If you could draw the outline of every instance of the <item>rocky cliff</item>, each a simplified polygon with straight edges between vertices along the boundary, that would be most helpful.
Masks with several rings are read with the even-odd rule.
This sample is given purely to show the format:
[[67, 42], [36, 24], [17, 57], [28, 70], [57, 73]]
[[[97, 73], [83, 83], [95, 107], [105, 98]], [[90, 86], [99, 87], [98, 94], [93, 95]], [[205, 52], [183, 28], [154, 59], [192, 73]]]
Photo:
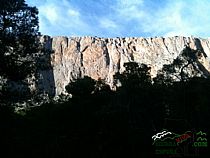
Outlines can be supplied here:
[[210, 39], [205, 39], [190, 37], [181, 37], [181, 36], [162, 38], [164, 37], [150, 38], [110, 38], [88, 37], [55, 37], [43, 36], [41, 39], [45, 46], [53, 51], [50, 56], [51, 69], [40, 71], [40, 80], [39, 84], [42, 89], [48, 93], [52, 93], [54, 91], [56, 95], [57, 95], [65, 91], [65, 86], [71, 81], [77, 78], [87, 75], [96, 80], [100, 78], [106, 80], [106, 82], [112, 86], [113, 80], [113, 76], [116, 72], [120, 72], [124, 71], [123, 63], [133, 61], [146, 64], [151, 67], [151, 75], [154, 77], [164, 64], [170, 64], [177, 57], [187, 43], [193, 49], [197, 50], [198, 49], [203, 50], [206, 54], [199, 60], [208, 71], [210, 70], [209, 62], [210, 52]]

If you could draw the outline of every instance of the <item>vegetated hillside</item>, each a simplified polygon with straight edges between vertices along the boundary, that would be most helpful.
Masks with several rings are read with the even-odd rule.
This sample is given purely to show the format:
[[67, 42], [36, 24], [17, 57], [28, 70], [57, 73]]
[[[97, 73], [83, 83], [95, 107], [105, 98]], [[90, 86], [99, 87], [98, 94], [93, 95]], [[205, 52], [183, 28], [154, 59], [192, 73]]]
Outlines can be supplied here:
[[[11, 156], [15, 153], [16, 157], [72, 157], [76, 155], [76, 157], [117, 157], [121, 156], [132, 157], [159, 157], [155, 153], [155, 149], [152, 145], [152, 141], [151, 137], [162, 129], [167, 129], [176, 133], [182, 133], [193, 130], [209, 132], [210, 122], [209, 109], [210, 78], [205, 76], [190, 78], [188, 72], [184, 70], [187, 65], [179, 66], [180, 81], [175, 81], [173, 76], [177, 76], [178, 67], [182, 60], [177, 59], [178, 61], [166, 67], [158, 73], [157, 77], [152, 80], [150, 74], [150, 67], [144, 64], [140, 64], [133, 62], [124, 64], [125, 70], [123, 73], [116, 73], [114, 76], [114, 83], [119, 81], [122, 85], [113, 92], [104, 80], [94, 80], [87, 76], [70, 83], [66, 88], [67, 92], [72, 94], [72, 98], [61, 103], [52, 102], [32, 109], [28, 111], [23, 115], [18, 115], [14, 113], [7, 108], [1, 109], [1, 142], [5, 150], [8, 149], [12, 152], [5, 152], [6, 156]], [[193, 50], [187, 48], [182, 52], [187, 54], [186, 59], [190, 53], [194, 53]], [[199, 149], [201, 158], [205, 154], [207, 154], [207, 150]], [[194, 67], [190, 59], [188, 64]], [[171, 155], [159, 155], [166, 158]], [[182, 152], [176, 156], [183, 156]]]

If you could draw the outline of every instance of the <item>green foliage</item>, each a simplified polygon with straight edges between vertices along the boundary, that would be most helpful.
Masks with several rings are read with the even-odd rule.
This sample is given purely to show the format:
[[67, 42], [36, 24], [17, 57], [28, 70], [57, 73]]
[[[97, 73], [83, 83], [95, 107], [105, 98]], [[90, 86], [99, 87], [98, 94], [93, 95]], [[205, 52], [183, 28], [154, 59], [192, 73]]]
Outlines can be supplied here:
[[0, 119], [3, 135], [0, 135], [1, 142], [5, 148], [10, 146], [7, 142], [13, 144], [12, 153], [6, 153], [7, 157], [11, 157], [13, 152], [18, 157], [71, 157], [76, 154], [79, 157], [110, 157], [114, 156], [141, 157], [150, 157], [152, 152], [151, 145], [151, 136], [164, 128], [174, 132], [195, 129], [208, 129], [210, 120], [209, 115], [210, 110], [209, 106], [210, 80], [202, 78], [192, 78], [185, 82], [176, 82], [167, 86], [164, 82], [151, 84], [148, 68], [139, 66], [135, 63], [127, 64], [126, 70], [119, 78], [123, 85], [115, 91], [111, 91], [103, 80], [96, 81], [88, 77], [77, 80], [68, 86], [70, 91], [75, 97], [71, 98], [64, 102], [60, 103], [53, 102], [44, 104], [39, 107], [32, 108], [24, 113], [14, 114], [11, 109], [0, 109]]
[[24, 0], [2, 0], [0, 8], [0, 75], [12, 80], [21, 80], [25, 78], [33, 72], [34, 60], [34, 54], [38, 53], [39, 47], [39, 42], [37, 37], [41, 34], [38, 31], [38, 11], [36, 7], [31, 7], [26, 4]]
[[[29, 6], [25, 2], [25, 0], [2, 0], [0, 7], [0, 88], [0, 102], [9, 105], [29, 99], [32, 95], [29, 86], [28, 78], [35, 83], [35, 78], [31, 76], [36, 76], [38, 70], [42, 70], [51, 69], [49, 58], [51, 50], [45, 49], [44, 47], [40, 42], [40, 38], [38, 16], [38, 8]], [[41, 59], [45, 59], [44, 61]]]
[[[200, 64], [198, 60], [198, 56], [199, 56], [203, 53], [199, 50], [194, 50], [192, 49], [188, 46], [186, 46], [181, 53], [176, 59], [174, 59], [173, 63], [168, 65], [163, 65], [163, 66], [162, 70], [159, 70], [157, 76], [154, 80], [154, 82], [158, 83], [159, 81], [163, 81], [163, 83], [168, 84], [170, 84], [174, 82], [175, 81], [182, 81], [182, 82], [186, 81], [193, 76], [187, 72], [189, 71], [193, 71], [194, 74], [199, 73], [200, 73], [201, 70], [195, 65]], [[191, 70], [186, 70], [190, 68], [191, 65]]]
[[140, 88], [146, 86], [150, 85], [151, 83], [150, 68], [146, 66], [148, 65], [142, 64], [139, 67], [138, 63], [134, 62], [124, 63], [125, 70], [122, 74], [118, 73], [115, 75], [114, 76], [115, 84], [116, 84], [118, 80], [123, 86], [125, 88], [132, 90]]
[[77, 79], [76, 81], [72, 82], [68, 85], [66, 87], [67, 92], [73, 95], [74, 97], [74, 95], [77, 96], [88, 96], [94, 91], [96, 82], [91, 78], [87, 76], [84, 76], [84, 78]]

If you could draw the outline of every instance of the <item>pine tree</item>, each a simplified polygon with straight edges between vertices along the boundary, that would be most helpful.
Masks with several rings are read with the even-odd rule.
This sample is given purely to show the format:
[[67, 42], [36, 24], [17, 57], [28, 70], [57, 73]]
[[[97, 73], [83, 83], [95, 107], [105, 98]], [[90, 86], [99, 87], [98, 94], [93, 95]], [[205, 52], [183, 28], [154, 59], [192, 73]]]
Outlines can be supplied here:
[[[38, 16], [38, 9], [35, 7], [28, 6], [24, 0], [1, 0], [0, 5], [0, 104], [4, 103], [9, 104], [16, 101], [21, 100], [30, 96], [29, 82], [25, 80], [31, 77], [35, 74], [37, 61], [39, 58], [39, 54], [43, 51], [43, 47], [40, 43], [40, 38]], [[20, 85], [24, 88], [18, 90], [14, 88], [13, 83]]]
[[38, 24], [38, 11], [36, 7], [31, 7], [26, 4], [24, 0], [1, 0], [0, 11], [0, 76], [2, 76], [13, 81], [22, 80], [32, 73], [35, 60], [35, 56], [39, 49], [39, 42], [38, 38], [37, 38], [40, 34], [38, 30], [39, 29]]

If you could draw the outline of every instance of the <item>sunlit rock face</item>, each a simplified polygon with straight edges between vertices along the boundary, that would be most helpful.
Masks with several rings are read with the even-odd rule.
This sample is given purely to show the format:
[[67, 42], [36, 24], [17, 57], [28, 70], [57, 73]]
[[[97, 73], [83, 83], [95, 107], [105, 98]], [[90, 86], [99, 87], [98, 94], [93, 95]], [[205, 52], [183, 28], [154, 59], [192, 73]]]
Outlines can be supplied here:
[[94, 79], [105, 79], [107, 83], [111, 86], [113, 85], [113, 75], [117, 72], [123, 72], [124, 70], [123, 64], [127, 62], [133, 61], [146, 64], [151, 67], [151, 73], [152, 77], [156, 76], [158, 70], [160, 70], [164, 64], [168, 64], [172, 63], [174, 59], [178, 56], [187, 44], [194, 50], [201, 49], [205, 52], [204, 56], [200, 57], [200, 61], [203, 65], [209, 72], [210, 68], [209, 64], [210, 50], [210, 39], [205, 39], [190, 37], [184, 37], [180, 36], [163, 38], [162, 37], [152, 38], [110, 38], [88, 37], [56, 37], [42, 36], [41, 41], [45, 43], [46, 47], [53, 50], [53, 52], [50, 56], [50, 60], [52, 68], [51, 72], [54, 78], [54, 79], [46, 77], [47, 70], [42, 73], [46, 75], [40, 83], [40, 86], [48, 92], [53, 90], [49, 87], [54, 87], [55, 94], [58, 95], [65, 92], [65, 86], [71, 81], [77, 78], [83, 77], [85, 75], [89, 76]]

